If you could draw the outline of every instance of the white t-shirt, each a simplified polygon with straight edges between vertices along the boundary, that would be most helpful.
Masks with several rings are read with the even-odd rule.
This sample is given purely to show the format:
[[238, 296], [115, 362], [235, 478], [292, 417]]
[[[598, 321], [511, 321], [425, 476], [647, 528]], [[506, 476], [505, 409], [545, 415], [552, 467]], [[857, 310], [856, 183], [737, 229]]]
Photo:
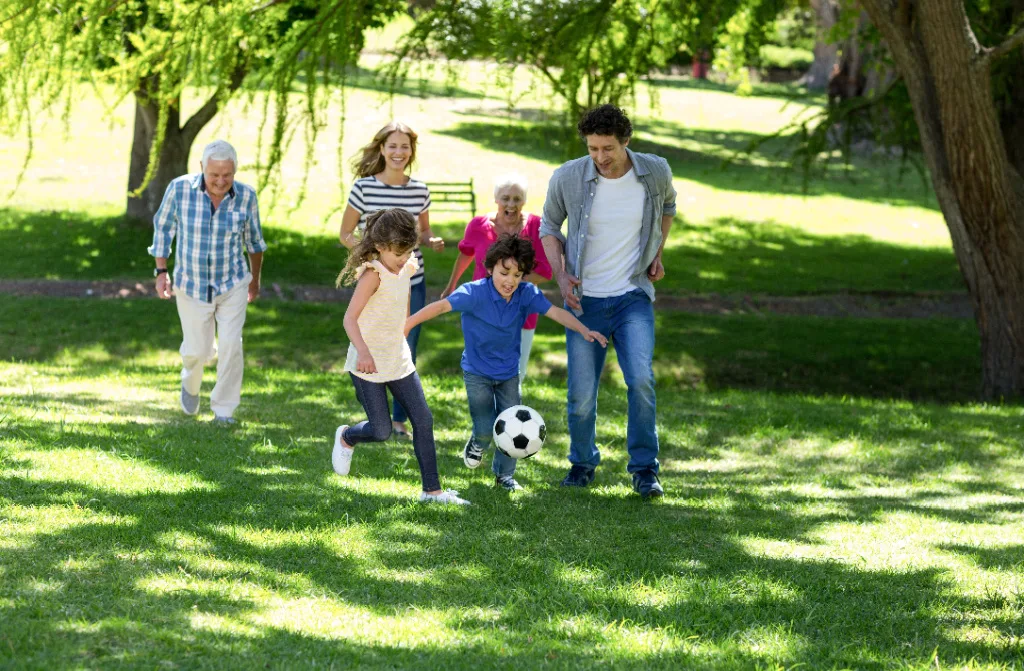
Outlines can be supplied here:
[[585, 242], [582, 284], [583, 295], [602, 298], [623, 295], [636, 287], [629, 281], [640, 259], [640, 246], [645, 190], [632, 169], [618, 179], [609, 179], [598, 176]]

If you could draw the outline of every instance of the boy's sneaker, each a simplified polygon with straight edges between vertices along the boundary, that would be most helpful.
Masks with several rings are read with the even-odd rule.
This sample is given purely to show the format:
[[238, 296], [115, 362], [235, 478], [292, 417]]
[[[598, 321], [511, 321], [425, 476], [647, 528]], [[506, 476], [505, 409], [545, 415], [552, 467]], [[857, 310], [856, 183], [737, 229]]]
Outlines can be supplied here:
[[564, 487], [574, 487], [585, 488], [594, 479], [595, 473], [595, 469], [589, 468], [585, 466], [574, 464], [571, 467], [569, 472], [560, 484]]
[[656, 473], [652, 470], [648, 469], [634, 473], [632, 477], [633, 483], [633, 488], [643, 499], [656, 498], [663, 496], [664, 492], [663, 488]]
[[477, 468], [481, 465], [483, 453], [483, 449], [476, 444], [473, 436], [470, 436], [463, 449], [463, 458], [465, 466], [471, 469]]
[[337, 427], [332, 455], [332, 462], [333, 470], [338, 474], [344, 476], [349, 474], [354, 448], [344, 445], [342, 435], [344, 431], [348, 428], [348, 424]]
[[509, 492], [521, 491], [524, 488], [516, 481], [512, 475], [508, 475], [504, 476], [500, 476], [496, 477], [496, 484], [502, 488]]
[[447, 489], [435, 494], [429, 494], [426, 492], [421, 492], [419, 502], [448, 504], [457, 505], [472, 505], [469, 501], [459, 497], [457, 491], [451, 489]]

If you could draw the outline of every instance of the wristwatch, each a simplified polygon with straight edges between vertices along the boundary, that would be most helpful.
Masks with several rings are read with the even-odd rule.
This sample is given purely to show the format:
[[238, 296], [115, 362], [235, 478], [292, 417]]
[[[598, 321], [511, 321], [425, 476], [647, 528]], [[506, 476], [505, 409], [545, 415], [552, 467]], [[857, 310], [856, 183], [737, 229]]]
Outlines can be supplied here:
[[155, 268], [153, 274], [154, 277], [158, 277], [160, 274], [169, 272], [167, 268]]

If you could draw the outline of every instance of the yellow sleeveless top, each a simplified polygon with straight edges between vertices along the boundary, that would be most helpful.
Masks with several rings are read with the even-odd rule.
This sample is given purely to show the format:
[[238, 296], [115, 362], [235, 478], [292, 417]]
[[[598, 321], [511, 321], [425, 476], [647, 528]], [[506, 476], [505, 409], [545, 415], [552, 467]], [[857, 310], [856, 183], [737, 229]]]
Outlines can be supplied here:
[[377, 372], [370, 374], [357, 371], [358, 354], [354, 345], [350, 344], [344, 370], [365, 380], [379, 383], [402, 379], [415, 372], [415, 367], [407, 341], [404, 335], [404, 326], [408, 314], [410, 287], [410, 280], [418, 268], [416, 257], [412, 257], [397, 274], [391, 272], [377, 259], [364, 263], [356, 272], [357, 279], [370, 268], [380, 276], [380, 285], [368, 301], [357, 320], [363, 338], [375, 362]]

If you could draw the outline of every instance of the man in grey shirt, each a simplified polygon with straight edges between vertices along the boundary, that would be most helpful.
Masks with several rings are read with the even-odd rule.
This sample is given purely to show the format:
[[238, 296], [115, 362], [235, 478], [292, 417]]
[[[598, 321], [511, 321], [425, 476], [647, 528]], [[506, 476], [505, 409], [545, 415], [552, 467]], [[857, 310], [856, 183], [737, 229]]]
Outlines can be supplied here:
[[[675, 194], [670, 167], [664, 158], [627, 149], [633, 128], [624, 111], [612, 105], [604, 105], [586, 112], [577, 127], [590, 155], [569, 161], [556, 170], [551, 178], [544, 206], [540, 236], [566, 305], [590, 329], [601, 332], [613, 342], [627, 387], [628, 414], [627, 447], [634, 490], [643, 498], [658, 497], [664, 493], [658, 477], [659, 468], [655, 386], [652, 365], [654, 346], [653, 283], [665, 276], [661, 253], [675, 213]], [[562, 486], [586, 487], [593, 479], [601, 457], [596, 442], [596, 416], [598, 389], [605, 358], [605, 349], [567, 330], [569, 457], [571, 467]], [[568, 219], [567, 233], [561, 230]]]

